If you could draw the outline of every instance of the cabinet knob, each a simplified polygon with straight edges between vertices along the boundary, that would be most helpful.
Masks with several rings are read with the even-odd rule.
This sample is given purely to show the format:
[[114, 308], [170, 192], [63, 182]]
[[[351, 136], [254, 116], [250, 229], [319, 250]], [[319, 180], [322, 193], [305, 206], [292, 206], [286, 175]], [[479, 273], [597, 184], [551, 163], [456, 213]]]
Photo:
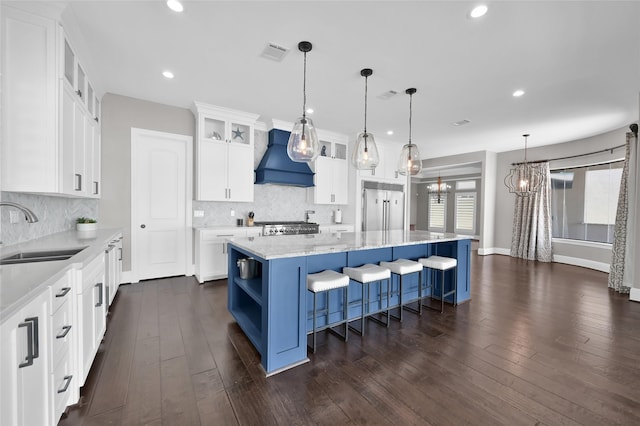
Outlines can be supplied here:
[[98, 117], [95, 117], [94, 119], [97, 124], [99, 121]]
[[140, 226], [142, 229], [146, 228], [146, 225], [145, 224], [141, 224]]
[[82, 91], [78, 89], [76, 92], [79, 97], [82, 97]]

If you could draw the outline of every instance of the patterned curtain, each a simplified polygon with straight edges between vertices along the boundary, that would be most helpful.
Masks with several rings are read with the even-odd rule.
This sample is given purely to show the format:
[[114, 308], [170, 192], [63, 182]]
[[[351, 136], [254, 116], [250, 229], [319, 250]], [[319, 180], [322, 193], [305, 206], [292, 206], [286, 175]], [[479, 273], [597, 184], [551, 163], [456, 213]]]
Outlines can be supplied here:
[[608, 282], [608, 287], [613, 289], [620, 293], [630, 293], [630, 287], [623, 282], [625, 267], [625, 259], [627, 247], [627, 227], [629, 211], [629, 171], [632, 142], [635, 138], [633, 133], [629, 132], [626, 135], [626, 149], [625, 158], [621, 180], [614, 233], [614, 239], [612, 247], [612, 257]]
[[[551, 206], [550, 202], [551, 190], [551, 183], [549, 162], [539, 164], [543, 177], [543, 181], [536, 193], [529, 196], [516, 196], [510, 256], [514, 257], [545, 262], [552, 262], [552, 249], [551, 240], [552, 236], [551, 219]], [[528, 178], [533, 179], [533, 175]]]

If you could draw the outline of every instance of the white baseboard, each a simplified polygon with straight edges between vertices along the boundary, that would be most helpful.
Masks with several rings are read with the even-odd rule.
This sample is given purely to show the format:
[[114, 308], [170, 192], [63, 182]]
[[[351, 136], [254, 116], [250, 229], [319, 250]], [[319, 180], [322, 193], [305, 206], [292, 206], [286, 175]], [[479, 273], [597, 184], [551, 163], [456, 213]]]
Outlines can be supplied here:
[[132, 283], [132, 271], [122, 271], [121, 279], [121, 283]]
[[484, 248], [486, 249], [480, 248], [478, 250], [478, 255], [484, 256], [485, 255], [499, 254], [500, 255], [510, 255], [510, 249], [509, 249], [493, 247], [491, 248]]
[[572, 257], [560, 255], [553, 255], [553, 261], [557, 263], [562, 263], [577, 266], [584, 267], [596, 270], [607, 273], [611, 272], [610, 271], [610, 263], [598, 262], [590, 260]]
[[639, 288], [634, 287], [630, 289], [630, 293], [629, 297], [630, 301], [640, 302], [640, 288]]

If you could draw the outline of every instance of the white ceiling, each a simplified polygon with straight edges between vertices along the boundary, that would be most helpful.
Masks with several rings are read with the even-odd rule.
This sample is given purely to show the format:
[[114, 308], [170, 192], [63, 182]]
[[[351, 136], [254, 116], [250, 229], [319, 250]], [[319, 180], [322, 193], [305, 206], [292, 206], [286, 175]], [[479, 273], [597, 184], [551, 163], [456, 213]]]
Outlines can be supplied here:
[[[104, 91], [187, 108], [195, 100], [260, 114], [262, 122], [275, 118], [293, 122], [302, 110], [302, 56], [296, 44], [303, 39], [314, 43], [308, 58], [308, 106], [315, 108], [312, 118], [318, 128], [354, 135], [362, 129], [364, 82], [359, 70], [370, 66], [368, 128], [378, 138], [407, 143], [409, 98], [403, 91], [410, 86], [419, 89], [413, 100], [413, 141], [419, 145], [424, 159], [479, 150], [503, 151], [523, 148], [522, 133], [531, 133], [528, 146], [539, 146], [583, 138], [625, 126], [638, 120], [638, 99], [640, 91], [640, 1], [613, 2], [607, 1], [489, 2], [489, 13], [476, 21], [467, 16], [474, 2], [456, 1], [281, 1], [185, 2], [182, 14], [170, 11], [162, 0], [150, 1], [71, 1], [63, 16], [71, 17], [90, 52], [94, 78]], [[259, 56], [268, 41], [291, 49], [280, 63]], [[376, 97], [390, 89], [400, 93], [387, 101]], [[169, 68], [176, 77], [166, 81], [160, 73]], [[449, 123], [464, 119], [472, 123], [456, 128]], [[511, 96], [517, 88], [527, 92], [520, 99]], [[396, 132], [392, 137], [385, 135], [389, 128]]]

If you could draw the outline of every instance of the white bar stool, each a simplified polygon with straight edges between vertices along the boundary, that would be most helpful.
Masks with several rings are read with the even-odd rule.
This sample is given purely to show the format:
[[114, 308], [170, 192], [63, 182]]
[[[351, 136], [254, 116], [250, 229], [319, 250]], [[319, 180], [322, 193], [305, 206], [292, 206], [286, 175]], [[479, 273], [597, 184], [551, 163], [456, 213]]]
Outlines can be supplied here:
[[[307, 275], [307, 289], [313, 293], [313, 316], [312, 320], [313, 324], [312, 337], [313, 344], [310, 348], [314, 354], [316, 351], [316, 332], [327, 329], [338, 336], [343, 338], [345, 342], [348, 340], [348, 294], [349, 276], [332, 270], [325, 270], [318, 273]], [[343, 288], [343, 317], [341, 321], [329, 323], [329, 290]], [[326, 325], [319, 329], [316, 328], [317, 304], [317, 294], [321, 292], [326, 292], [326, 307], [325, 309]], [[331, 328], [344, 323], [345, 325], [344, 337]]]
[[[365, 330], [365, 316], [384, 326], [389, 327], [389, 313], [390, 291], [390, 281], [391, 273], [389, 269], [381, 266], [370, 264], [366, 264], [359, 267], [343, 267], [343, 273], [349, 276], [350, 279], [359, 283], [362, 285], [362, 300], [361, 327], [360, 331], [352, 327], [353, 330], [364, 336]], [[386, 322], [381, 321], [377, 318], [369, 316], [373, 313], [365, 315], [365, 305], [368, 310], [370, 290], [369, 287], [370, 283], [379, 282], [379, 301], [380, 309], [374, 313], [380, 313], [385, 311], [382, 307], [382, 281], [387, 280], [387, 293]], [[368, 292], [365, 300], [365, 284]]]
[[[399, 317], [392, 316], [402, 322], [403, 318], [403, 307], [415, 313], [421, 314], [422, 312], [421, 306], [422, 294], [422, 277], [423, 265], [418, 262], [406, 259], [398, 259], [392, 262], [380, 262], [380, 266], [390, 269], [390, 272], [399, 276]], [[403, 299], [403, 281], [404, 275], [411, 274], [414, 273], [419, 273], [418, 284], [418, 309], [416, 310], [408, 306], [404, 306]]]
[[[431, 272], [438, 270], [442, 271], [441, 294], [440, 293], [441, 303], [441, 308], [440, 313], [444, 312], [444, 301], [446, 296], [454, 295], [454, 300], [453, 304], [456, 305], [455, 299], [457, 288], [457, 259], [439, 256], [431, 256], [428, 258], [420, 258], [418, 261], [426, 268], [431, 269]], [[445, 281], [445, 271], [450, 269], [454, 269], [454, 284], [453, 289], [446, 293], [444, 293]], [[435, 287], [435, 280], [431, 286], [432, 289], [431, 298], [433, 298], [433, 290]], [[430, 307], [425, 305], [428, 309], [434, 309]]]

